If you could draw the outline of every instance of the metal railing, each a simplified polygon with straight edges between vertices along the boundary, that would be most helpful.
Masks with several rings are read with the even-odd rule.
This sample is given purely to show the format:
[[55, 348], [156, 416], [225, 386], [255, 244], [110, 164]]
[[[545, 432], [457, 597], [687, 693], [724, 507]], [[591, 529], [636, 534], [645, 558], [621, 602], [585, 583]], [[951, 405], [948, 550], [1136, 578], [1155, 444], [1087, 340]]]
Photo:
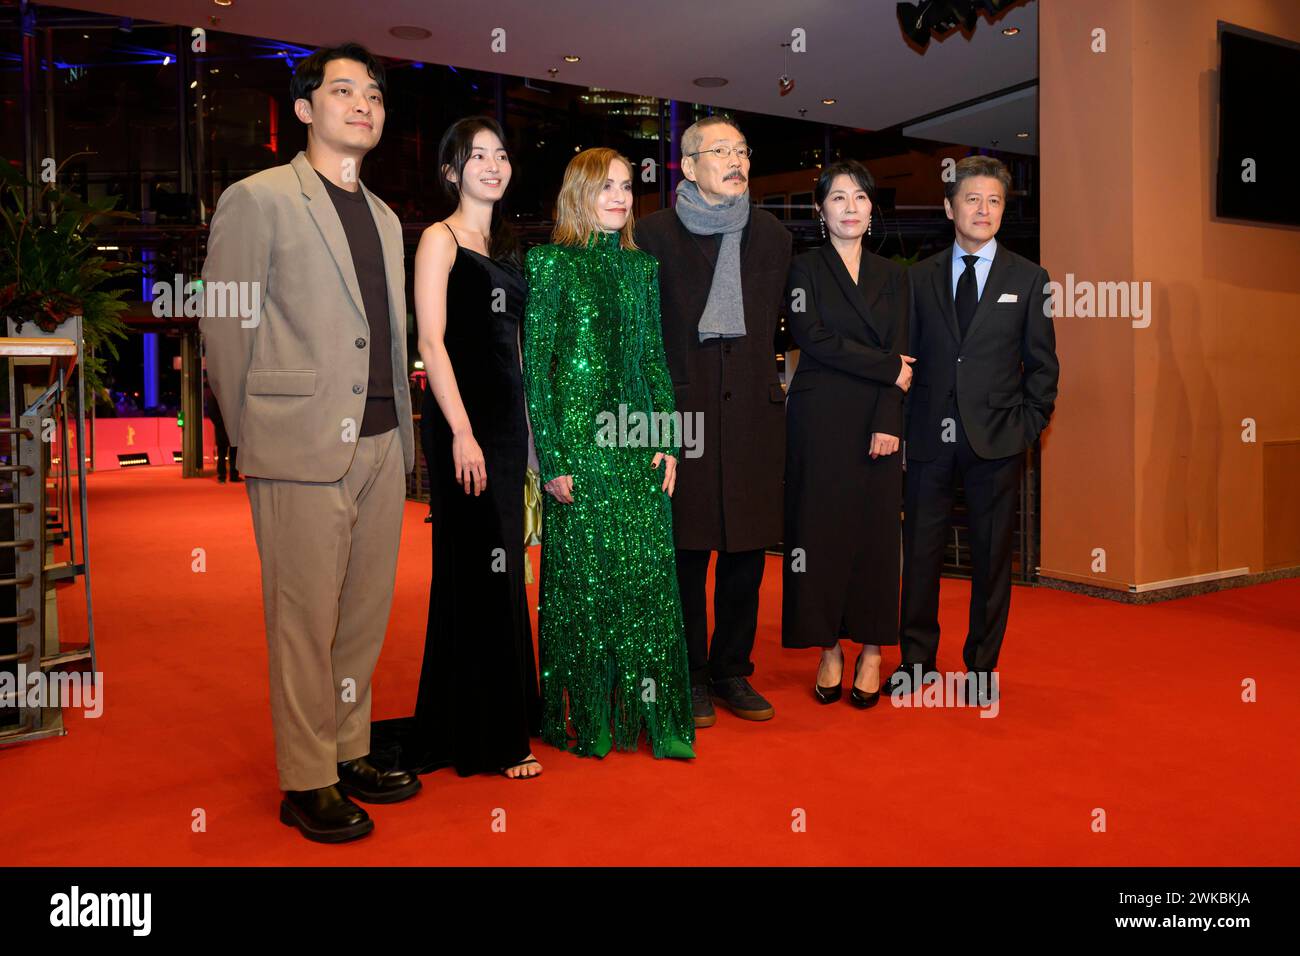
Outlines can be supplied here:
[[[17, 677], [38, 669], [43, 679], [52, 668], [89, 660], [91, 681], [97, 674], [88, 558], [87, 497], [85, 460], [84, 385], [81, 364], [81, 324], [76, 320], [76, 339], [31, 337], [0, 338], [0, 361], [8, 383], [8, 412], [0, 431], [7, 448], [0, 467], [0, 592], [0, 670], [11, 670], [14, 690], [0, 696], [0, 745], [65, 734], [59, 702], [46, 696], [34, 706], [24, 704], [28, 680]], [[59, 643], [57, 617], [47, 611], [56, 582], [79, 576], [84, 578], [88, 643], [66, 648]], [[75, 414], [69, 413], [68, 374], [76, 369], [78, 400]], [[68, 560], [50, 561], [54, 546], [67, 543]], [[74, 521], [71, 476], [77, 477], [79, 509]], [[69, 450], [69, 418], [75, 433], [75, 449]], [[29, 402], [27, 397], [34, 389], [41, 389]]]

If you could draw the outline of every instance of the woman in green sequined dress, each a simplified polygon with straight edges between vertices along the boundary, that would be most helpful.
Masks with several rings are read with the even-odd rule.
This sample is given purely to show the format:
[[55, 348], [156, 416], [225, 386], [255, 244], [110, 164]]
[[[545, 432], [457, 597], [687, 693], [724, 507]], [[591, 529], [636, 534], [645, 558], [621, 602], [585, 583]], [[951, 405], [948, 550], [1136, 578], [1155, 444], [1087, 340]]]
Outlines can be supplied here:
[[581, 755], [605, 756], [611, 746], [634, 751], [644, 729], [655, 757], [693, 757], [694, 728], [682, 615], [675, 570], [670, 501], [682, 435], [662, 347], [656, 260], [632, 244], [632, 165], [612, 149], [588, 149], [569, 162], [557, 202], [557, 221], [551, 244], [530, 249], [526, 259], [530, 290], [524, 328], [524, 379], [534, 440], [545, 490], [539, 616], [539, 639], [544, 741]]

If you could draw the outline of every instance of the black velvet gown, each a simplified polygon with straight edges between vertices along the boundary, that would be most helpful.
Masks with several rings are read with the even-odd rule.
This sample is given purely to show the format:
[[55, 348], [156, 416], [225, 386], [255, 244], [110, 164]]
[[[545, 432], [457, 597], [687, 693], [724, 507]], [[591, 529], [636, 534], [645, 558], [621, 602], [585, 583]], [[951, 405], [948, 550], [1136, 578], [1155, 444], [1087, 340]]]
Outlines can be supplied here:
[[426, 645], [414, 716], [372, 724], [372, 763], [423, 773], [451, 765], [462, 776], [499, 770], [522, 761], [531, 750], [530, 737], [540, 732], [540, 699], [524, 577], [524, 488], [529, 439], [520, 366], [519, 333], [528, 289], [521, 271], [512, 265], [459, 246], [448, 280], [445, 342], [461, 398], [485, 460], [487, 489], [480, 495], [467, 494], [456, 480], [450, 428], [426, 385], [422, 403], [421, 436], [430, 473], [433, 557]]

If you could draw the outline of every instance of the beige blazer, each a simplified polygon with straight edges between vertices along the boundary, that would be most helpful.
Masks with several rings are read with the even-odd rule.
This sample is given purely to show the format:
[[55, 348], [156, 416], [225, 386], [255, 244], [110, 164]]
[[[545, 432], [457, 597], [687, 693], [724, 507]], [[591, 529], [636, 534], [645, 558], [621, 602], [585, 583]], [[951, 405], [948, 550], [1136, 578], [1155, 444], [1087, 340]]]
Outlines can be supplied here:
[[[369, 330], [348, 242], [329, 193], [302, 151], [288, 164], [261, 171], [230, 186], [221, 195], [213, 215], [203, 271], [205, 307], [201, 319], [209, 378], [242, 472], [253, 477], [322, 482], [340, 480], [352, 462], [364, 410], [369, 367]], [[414, 438], [407, 366], [407, 329], [403, 238], [398, 216], [361, 184], [380, 236], [387, 279], [394, 393], [405, 472], [414, 467]]]

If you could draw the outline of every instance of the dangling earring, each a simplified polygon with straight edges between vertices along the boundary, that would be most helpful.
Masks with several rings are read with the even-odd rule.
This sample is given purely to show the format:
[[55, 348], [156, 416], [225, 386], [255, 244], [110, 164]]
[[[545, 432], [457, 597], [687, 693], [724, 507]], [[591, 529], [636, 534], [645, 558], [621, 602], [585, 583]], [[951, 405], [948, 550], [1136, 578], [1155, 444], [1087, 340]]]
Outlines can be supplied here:
[[873, 217], [870, 217], [868, 223], [867, 235], [871, 235], [872, 227]]
[[827, 237], [827, 235], [824, 218], [819, 217], [819, 224], [821, 235], [821, 237], [824, 241]]

